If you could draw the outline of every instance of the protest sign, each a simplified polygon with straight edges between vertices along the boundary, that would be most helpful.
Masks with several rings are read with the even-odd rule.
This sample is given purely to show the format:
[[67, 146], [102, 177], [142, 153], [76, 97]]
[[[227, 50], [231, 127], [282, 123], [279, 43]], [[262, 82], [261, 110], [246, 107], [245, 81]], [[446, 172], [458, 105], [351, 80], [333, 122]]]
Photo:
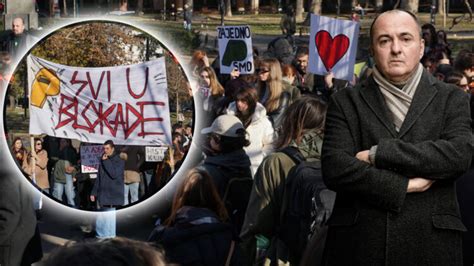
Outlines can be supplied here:
[[30, 92], [30, 116], [29, 133], [34, 135], [43, 134], [62, 138], [77, 139], [83, 142], [102, 143], [110, 139], [116, 144], [151, 145], [169, 145], [171, 141], [171, 131], [165, 63], [164, 58], [139, 64], [113, 67], [87, 68], [73, 67], [56, 64], [33, 56], [28, 56], [28, 85]]
[[357, 49], [359, 30], [359, 24], [352, 21], [335, 19], [327, 17], [319, 16], [311, 14], [311, 30], [309, 46], [309, 65], [308, 70], [312, 73], [322, 75], [326, 75], [329, 71], [333, 72], [335, 78], [351, 81], [354, 73], [354, 68]]
[[97, 173], [99, 168], [100, 163], [100, 159], [104, 152], [103, 145], [83, 145], [80, 147], [81, 163], [81, 172], [84, 173]]
[[227, 74], [231, 73], [233, 69], [237, 69], [242, 74], [250, 74], [254, 72], [253, 55], [250, 27], [248, 26], [224, 26], [220, 27], [217, 27], [217, 34], [219, 50], [220, 72], [222, 74]]
[[163, 161], [165, 154], [166, 150], [167, 152], [168, 147], [148, 147], [147, 145], [146, 150], [146, 162], [159, 162]]

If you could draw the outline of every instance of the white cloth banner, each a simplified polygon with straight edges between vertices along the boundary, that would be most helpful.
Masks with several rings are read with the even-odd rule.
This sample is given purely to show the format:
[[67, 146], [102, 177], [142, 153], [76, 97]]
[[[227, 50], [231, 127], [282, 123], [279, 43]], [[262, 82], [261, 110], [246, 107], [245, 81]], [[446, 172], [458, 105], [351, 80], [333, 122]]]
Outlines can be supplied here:
[[321, 75], [325, 75], [330, 71], [333, 73], [335, 78], [352, 81], [357, 50], [359, 30], [359, 24], [352, 21], [335, 19], [327, 17], [319, 16], [311, 14], [311, 30], [309, 46], [309, 72]]
[[249, 26], [221, 26], [217, 28], [217, 34], [219, 50], [220, 66], [220, 74], [228, 74], [232, 72], [232, 70], [237, 69], [242, 74], [251, 74], [254, 72], [253, 55], [252, 42], [250, 28]]
[[165, 62], [164, 58], [139, 64], [113, 67], [89, 68], [72, 67], [57, 64], [32, 56], [28, 56], [28, 87], [30, 91], [30, 117], [29, 134], [46, 134], [52, 136], [79, 140], [83, 142], [96, 143], [103, 143], [111, 138], [115, 144], [144, 145], [171, 145], [171, 130]]

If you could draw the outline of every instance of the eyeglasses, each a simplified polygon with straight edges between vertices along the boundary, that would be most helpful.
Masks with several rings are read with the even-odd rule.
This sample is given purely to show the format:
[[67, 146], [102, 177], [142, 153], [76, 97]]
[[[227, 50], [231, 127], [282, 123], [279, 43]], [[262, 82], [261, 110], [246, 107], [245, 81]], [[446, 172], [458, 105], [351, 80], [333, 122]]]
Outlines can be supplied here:
[[256, 69], [256, 72], [260, 74], [264, 74], [270, 72], [268, 69]]
[[36, 146], [41, 146], [43, 144], [41, 143], [36, 143]]

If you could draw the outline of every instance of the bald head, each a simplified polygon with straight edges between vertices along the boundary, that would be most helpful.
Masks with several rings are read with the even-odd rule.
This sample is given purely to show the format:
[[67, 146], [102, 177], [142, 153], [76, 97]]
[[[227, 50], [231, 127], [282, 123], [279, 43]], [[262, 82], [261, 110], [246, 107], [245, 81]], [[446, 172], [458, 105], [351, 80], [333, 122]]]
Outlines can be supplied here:
[[14, 34], [15, 35], [19, 35], [23, 33], [24, 31], [25, 25], [24, 27], [24, 22], [22, 18], [14, 18], [12, 22], [12, 30]]
[[405, 11], [393, 10], [382, 14], [376, 18], [372, 25], [371, 32], [371, 51], [373, 55], [376, 67], [386, 79], [395, 84], [404, 84], [408, 79], [417, 69], [420, 59], [423, 55], [424, 49], [424, 43], [420, 33], [420, 27], [415, 18], [409, 13]]
[[370, 34], [371, 46], [373, 42], [374, 33], [373, 35], [374, 27], [376, 26], [376, 22], [377, 22], [379, 18], [384, 16], [396, 14], [405, 14], [410, 16], [416, 24], [419, 30], [420, 36], [422, 36], [421, 27], [418, 20], [414, 14], [408, 11], [399, 9], [393, 9], [395, 10], [390, 10], [380, 14], [374, 19], [371, 25], [370, 30]]

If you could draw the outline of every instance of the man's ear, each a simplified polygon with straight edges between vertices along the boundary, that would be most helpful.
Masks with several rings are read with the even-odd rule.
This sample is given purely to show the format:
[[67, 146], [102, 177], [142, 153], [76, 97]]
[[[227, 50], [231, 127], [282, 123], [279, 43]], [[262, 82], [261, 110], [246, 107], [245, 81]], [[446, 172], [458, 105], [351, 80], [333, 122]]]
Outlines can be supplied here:
[[425, 46], [425, 42], [423, 38], [421, 38], [420, 47], [420, 52], [419, 59], [421, 59], [424, 55]]

